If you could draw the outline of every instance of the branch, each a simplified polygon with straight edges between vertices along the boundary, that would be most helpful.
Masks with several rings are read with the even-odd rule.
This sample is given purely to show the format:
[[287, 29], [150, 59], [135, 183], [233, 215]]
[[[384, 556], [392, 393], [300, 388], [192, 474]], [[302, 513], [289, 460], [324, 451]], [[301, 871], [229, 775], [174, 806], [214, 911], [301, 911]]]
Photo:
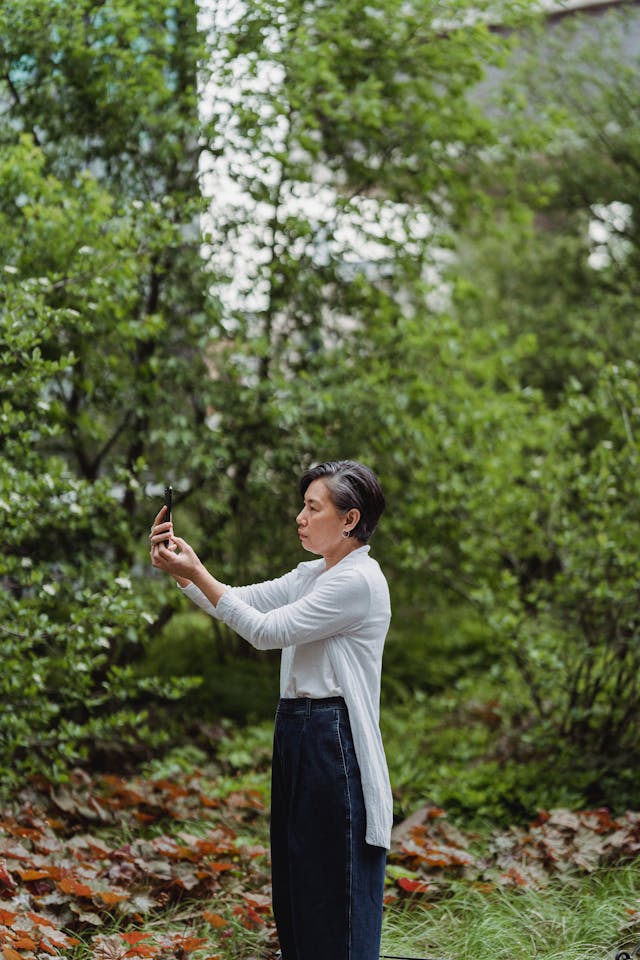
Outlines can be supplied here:
[[10, 629], [1, 624], [0, 625], [0, 631], [8, 635], [24, 640], [30, 639], [29, 635], [18, 632]]
[[[11, 93], [16, 106], [22, 107], [22, 102], [19, 93], [12, 80], [9, 72], [7, 72], [4, 78]], [[36, 146], [41, 147], [42, 145], [34, 126], [31, 131], [34, 142]]]

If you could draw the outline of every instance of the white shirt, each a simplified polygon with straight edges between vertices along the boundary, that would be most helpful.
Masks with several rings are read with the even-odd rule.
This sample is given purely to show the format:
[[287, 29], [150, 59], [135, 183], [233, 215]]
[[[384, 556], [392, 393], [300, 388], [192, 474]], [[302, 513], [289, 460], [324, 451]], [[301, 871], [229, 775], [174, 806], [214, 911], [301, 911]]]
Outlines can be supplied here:
[[182, 591], [195, 603], [211, 615], [225, 622], [258, 649], [282, 649], [280, 680], [281, 697], [342, 695], [347, 705], [361, 777], [367, 819], [366, 840], [369, 844], [389, 848], [392, 823], [392, 795], [379, 725], [379, 707], [382, 654], [391, 614], [387, 582], [377, 562], [369, 556], [369, 545], [353, 551], [327, 571], [324, 559], [301, 563], [293, 570], [277, 579], [243, 587], [228, 588], [215, 607], [193, 583]]

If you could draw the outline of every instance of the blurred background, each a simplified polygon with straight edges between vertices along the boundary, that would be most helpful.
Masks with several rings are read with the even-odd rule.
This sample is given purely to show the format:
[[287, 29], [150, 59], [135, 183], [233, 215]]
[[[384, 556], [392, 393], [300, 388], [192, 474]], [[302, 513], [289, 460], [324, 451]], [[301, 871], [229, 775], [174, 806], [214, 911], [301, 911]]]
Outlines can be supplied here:
[[390, 582], [394, 615], [385, 653], [382, 718], [399, 818], [429, 800], [464, 818], [511, 822], [531, 816], [541, 804], [633, 806], [640, 758], [639, 380], [640, 10], [636, 2], [537, 4], [523, 0], [382, 0], [217, 2], [114, 0], [0, 0], [0, 512], [3, 548], [0, 554], [0, 788], [7, 795], [33, 773], [64, 780], [70, 768], [129, 769], [172, 748], [214, 751], [221, 723], [241, 724], [255, 750], [278, 698], [278, 655], [256, 653], [229, 630], [189, 606], [169, 580], [149, 568], [147, 534], [167, 481], [174, 485], [174, 524], [221, 580], [235, 585], [277, 576], [304, 559], [295, 536], [299, 475], [313, 461], [359, 458], [380, 474], [389, 506], [371, 546]]

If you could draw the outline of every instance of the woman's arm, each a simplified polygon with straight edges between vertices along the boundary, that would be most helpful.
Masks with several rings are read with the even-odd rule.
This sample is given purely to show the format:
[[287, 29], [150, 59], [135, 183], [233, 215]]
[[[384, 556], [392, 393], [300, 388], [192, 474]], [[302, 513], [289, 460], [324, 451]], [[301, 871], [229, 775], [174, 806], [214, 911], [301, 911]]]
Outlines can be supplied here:
[[307, 595], [295, 601], [262, 612], [243, 600], [210, 573], [187, 542], [173, 534], [171, 523], [159, 523], [154, 526], [150, 539], [152, 543], [151, 556], [153, 566], [170, 574], [180, 583], [193, 584], [215, 609], [215, 616], [226, 623], [258, 649], [276, 649], [327, 638], [346, 632], [365, 617], [370, 608], [370, 591], [368, 582], [361, 572], [351, 569], [330, 575]]
[[336, 572], [317, 584], [311, 592], [297, 600], [264, 613], [257, 610], [235, 595], [235, 591], [227, 591], [220, 596], [216, 610], [216, 617], [230, 626], [257, 649], [276, 649], [328, 638], [348, 632], [366, 617], [371, 607], [371, 594], [367, 579], [361, 572], [351, 568], [343, 572]]
[[164, 570], [174, 577], [180, 586], [187, 591], [189, 598], [209, 614], [217, 618], [216, 606], [223, 592], [232, 591], [246, 603], [264, 612], [287, 603], [289, 598], [289, 587], [291, 579], [297, 574], [293, 571], [279, 578], [241, 587], [231, 588], [222, 583], [209, 572], [193, 550], [183, 539], [174, 536], [171, 522], [161, 522], [165, 511], [164, 506], [156, 517], [150, 534], [152, 563], [156, 568]]

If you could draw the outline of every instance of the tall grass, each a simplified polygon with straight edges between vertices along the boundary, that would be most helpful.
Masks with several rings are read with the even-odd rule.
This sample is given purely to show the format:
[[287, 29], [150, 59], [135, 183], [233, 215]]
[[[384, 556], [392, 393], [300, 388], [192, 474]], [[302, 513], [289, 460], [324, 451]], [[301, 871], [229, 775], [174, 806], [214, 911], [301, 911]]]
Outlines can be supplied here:
[[612, 960], [623, 945], [631, 952], [640, 941], [640, 926], [634, 932], [629, 926], [632, 909], [640, 907], [640, 874], [637, 864], [599, 872], [589, 877], [551, 884], [543, 889], [481, 891], [477, 887], [459, 886], [446, 901], [421, 907], [417, 901], [403, 909], [395, 907], [387, 910], [384, 921], [382, 953], [411, 958], [436, 958], [444, 960], [596, 960]]

